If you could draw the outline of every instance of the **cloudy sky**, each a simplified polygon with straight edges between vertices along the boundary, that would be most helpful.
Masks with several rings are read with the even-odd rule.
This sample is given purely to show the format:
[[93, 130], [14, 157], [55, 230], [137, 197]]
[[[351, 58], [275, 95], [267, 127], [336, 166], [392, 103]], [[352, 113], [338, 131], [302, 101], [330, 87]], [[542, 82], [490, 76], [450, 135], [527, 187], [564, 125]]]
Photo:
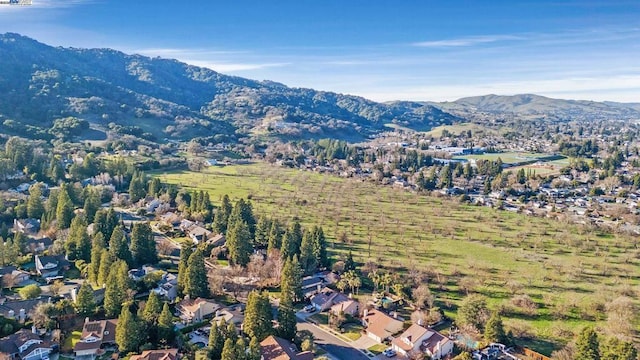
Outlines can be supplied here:
[[108, 47], [132, 53], [177, 59], [224, 73], [262, 80], [267, 79], [298, 87], [306, 87], [360, 95], [376, 100], [452, 100], [471, 95], [532, 93], [561, 98], [640, 102], [640, 1], [572, 0], [468, 1], [392, 0], [241, 0], [225, 1], [197, 0], [183, 1], [143, 0], [33, 0], [33, 5], [23, 7], [0, 5], [0, 32], [17, 32], [48, 44], [69, 47]]

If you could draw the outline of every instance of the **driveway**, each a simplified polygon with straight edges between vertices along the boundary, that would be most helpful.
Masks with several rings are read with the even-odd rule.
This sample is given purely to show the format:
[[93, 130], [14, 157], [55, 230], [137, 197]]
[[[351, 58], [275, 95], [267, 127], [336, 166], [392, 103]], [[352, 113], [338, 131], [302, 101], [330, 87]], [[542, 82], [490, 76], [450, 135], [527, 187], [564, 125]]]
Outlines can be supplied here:
[[369, 360], [369, 357], [366, 356], [350, 344], [342, 340], [330, 333], [310, 323], [306, 322], [306, 317], [304, 312], [296, 313], [298, 322], [297, 325], [298, 330], [308, 330], [313, 334], [317, 345], [329, 353], [331, 358], [341, 360]]

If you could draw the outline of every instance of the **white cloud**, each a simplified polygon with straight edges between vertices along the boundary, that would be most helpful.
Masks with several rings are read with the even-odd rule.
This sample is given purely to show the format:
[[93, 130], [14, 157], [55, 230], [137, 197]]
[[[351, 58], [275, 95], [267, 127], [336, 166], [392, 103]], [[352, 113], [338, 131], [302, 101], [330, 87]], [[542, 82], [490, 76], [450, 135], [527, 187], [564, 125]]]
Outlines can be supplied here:
[[283, 67], [291, 64], [289, 63], [232, 63], [218, 62], [204, 61], [183, 59], [179, 59], [179, 60], [192, 65], [197, 66], [208, 68], [218, 72], [226, 73], [230, 73], [254, 70], [267, 69], [265, 68]]
[[522, 40], [523, 38], [519, 36], [509, 35], [485, 35], [481, 36], [475, 36], [465, 37], [454, 39], [448, 39], [429, 41], [419, 42], [411, 44], [417, 47], [465, 47], [472, 46], [480, 44], [497, 42], [501, 41], [516, 40]]

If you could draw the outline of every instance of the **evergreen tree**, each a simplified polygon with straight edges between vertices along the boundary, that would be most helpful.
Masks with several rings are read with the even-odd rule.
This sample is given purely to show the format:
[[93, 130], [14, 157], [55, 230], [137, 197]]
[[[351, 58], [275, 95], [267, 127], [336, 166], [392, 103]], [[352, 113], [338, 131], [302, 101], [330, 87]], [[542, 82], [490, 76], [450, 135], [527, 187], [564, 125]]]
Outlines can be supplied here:
[[261, 360], [261, 351], [260, 342], [256, 339], [258, 338], [252, 338], [250, 342], [249, 347], [246, 358], [248, 360]]
[[280, 224], [277, 220], [273, 220], [269, 231], [269, 235], [267, 249], [268, 253], [273, 250], [280, 249], [282, 245], [282, 232]]
[[280, 337], [289, 341], [293, 341], [297, 331], [297, 321], [295, 313], [291, 299], [287, 297], [281, 299], [280, 304], [278, 308], [278, 322], [277, 335]]
[[236, 342], [235, 349], [236, 347], [236, 355], [237, 355], [236, 359], [239, 360], [248, 360], [246, 359], [247, 351], [247, 347], [244, 338], [240, 337]]
[[83, 260], [87, 262], [91, 261], [91, 241], [87, 232], [87, 224], [83, 216], [77, 216], [72, 220], [68, 237], [65, 244], [66, 255], [69, 260]]
[[245, 312], [245, 316], [243, 324], [243, 331], [251, 337], [254, 337], [261, 341], [272, 333], [272, 312], [270, 303], [268, 293], [261, 294], [256, 289], [249, 294], [247, 301]]
[[256, 227], [256, 231], [254, 241], [254, 246], [261, 248], [267, 248], [269, 241], [269, 233], [271, 226], [271, 221], [265, 216], [261, 216], [258, 221]]
[[27, 203], [27, 214], [29, 218], [40, 219], [45, 212], [44, 204], [42, 198], [42, 183], [36, 183], [29, 188], [29, 195]]
[[115, 263], [109, 273], [108, 279], [106, 283], [104, 303], [104, 309], [107, 317], [114, 317], [121, 311], [122, 305], [126, 300], [129, 287], [128, 268], [126, 262], [120, 260]]
[[292, 259], [287, 259], [284, 264], [281, 276], [281, 299], [289, 298], [293, 302], [300, 301], [303, 297], [302, 292], [302, 271], [296, 256]]
[[228, 195], [224, 195], [223, 200], [222, 198], [222, 203], [215, 213], [213, 227], [216, 232], [226, 234], [228, 221], [232, 210], [232, 206], [229, 199]]
[[58, 229], [65, 229], [69, 227], [71, 223], [73, 216], [74, 207], [71, 199], [69, 195], [69, 190], [67, 185], [63, 183], [60, 188], [57, 198], [56, 217], [57, 225]]
[[132, 256], [134, 265], [138, 266], [146, 264], [153, 264], [158, 261], [156, 245], [153, 233], [149, 223], [137, 223], [133, 225], [131, 237], [130, 251]]
[[452, 171], [450, 166], [449, 165], [445, 165], [440, 171], [440, 188], [448, 188], [452, 187], [453, 183]]
[[138, 327], [133, 315], [129, 309], [129, 306], [123, 306], [119, 315], [116, 330], [116, 334], [115, 338], [119, 351], [124, 354], [131, 352], [137, 351], [140, 344], [139, 341], [140, 336], [138, 333]]
[[599, 343], [597, 335], [595, 331], [591, 327], [587, 327], [580, 333], [576, 342], [576, 359], [585, 360], [600, 360]]
[[88, 275], [89, 280], [92, 284], [99, 285], [98, 278], [99, 278], [100, 264], [101, 259], [103, 250], [105, 250], [104, 238], [102, 233], [98, 232], [93, 236], [91, 248], [90, 262], [89, 266]]
[[173, 317], [170, 311], [169, 305], [165, 302], [162, 308], [162, 310], [158, 318], [158, 336], [159, 342], [164, 344], [168, 344], [172, 342], [175, 334], [174, 331]]
[[98, 192], [91, 188], [86, 188], [89, 189], [85, 197], [83, 211], [88, 223], [93, 223], [95, 219], [95, 215], [100, 208], [101, 204], [100, 198]]
[[224, 343], [222, 352], [221, 353], [221, 360], [238, 360], [238, 355], [236, 351], [235, 343], [232, 339], [228, 338], [227, 338]]
[[103, 230], [103, 234], [106, 241], [110, 241], [113, 232], [117, 226], [119, 226], [120, 221], [117, 214], [113, 208], [109, 208], [105, 215], [105, 222]]
[[20, 233], [19, 231], [14, 233], [11, 248], [12, 246], [12, 253], [16, 255], [16, 257], [19, 255], [24, 255], [26, 251], [26, 245], [27, 239], [25, 235], [21, 232]]
[[231, 339], [234, 343], [236, 342], [238, 337], [238, 333], [235, 325], [233, 322], [226, 324], [225, 337], [227, 339]]
[[309, 274], [313, 273], [316, 269], [318, 264], [314, 252], [314, 244], [313, 235], [310, 231], [305, 231], [302, 240], [300, 250], [300, 264], [302, 269], [304, 273]]
[[345, 266], [344, 268], [345, 272], [351, 271], [355, 271], [356, 270], [356, 266], [351, 250], [350, 250], [348, 254], [347, 258], [345, 261]]
[[632, 342], [623, 341], [615, 337], [612, 337], [603, 342], [600, 345], [600, 351], [602, 359], [611, 360], [636, 360], [638, 355], [637, 350], [634, 346]]
[[187, 274], [184, 292], [192, 298], [202, 297], [206, 298], [210, 296], [210, 292], [208, 284], [208, 279], [206, 274], [206, 270], [204, 262], [204, 257], [201, 249], [197, 249], [189, 258], [187, 265]]
[[145, 178], [144, 174], [136, 171], [133, 175], [130, 182], [129, 191], [129, 195], [132, 202], [136, 202], [146, 197], [146, 185]]
[[149, 182], [148, 195], [152, 196], [156, 199], [160, 194], [162, 187], [162, 185], [160, 179], [156, 177], [153, 177]]
[[162, 310], [163, 305], [158, 295], [155, 291], [151, 291], [147, 301], [146, 301], [144, 309], [142, 313], [142, 317], [147, 323], [151, 324], [155, 324], [158, 322], [158, 318]]
[[102, 249], [100, 257], [100, 261], [97, 279], [97, 286], [104, 286], [108, 280], [108, 278], [114, 259], [111, 253], [106, 249]]
[[113, 231], [111, 238], [109, 242], [109, 250], [113, 257], [118, 260], [124, 260], [127, 264], [131, 264], [132, 260], [131, 253], [129, 249], [128, 243], [123, 227], [119, 225]]
[[490, 342], [506, 344], [508, 339], [507, 338], [502, 320], [498, 312], [494, 312], [490, 318], [487, 322], [485, 326], [484, 337], [487, 342]]
[[180, 254], [180, 258], [178, 266], [178, 278], [177, 276], [178, 284], [178, 292], [184, 295], [187, 279], [188, 261], [193, 252], [191, 245], [185, 244], [182, 245]]
[[244, 221], [241, 220], [234, 223], [230, 222], [227, 233], [226, 240], [226, 245], [228, 249], [229, 259], [231, 263], [235, 265], [246, 266], [248, 262], [252, 251], [251, 244], [251, 237], [248, 226]]
[[326, 239], [322, 227], [316, 226], [313, 230], [313, 251], [317, 265], [321, 267], [328, 267], [329, 263], [326, 248]]
[[76, 311], [81, 317], [85, 317], [91, 315], [95, 313], [96, 307], [95, 299], [93, 290], [89, 282], [85, 281], [81, 286], [78, 292], [75, 304]]
[[214, 321], [211, 328], [209, 336], [208, 344], [209, 352], [209, 359], [219, 359], [221, 355], [224, 344], [224, 337], [222, 333], [218, 327], [218, 322]]

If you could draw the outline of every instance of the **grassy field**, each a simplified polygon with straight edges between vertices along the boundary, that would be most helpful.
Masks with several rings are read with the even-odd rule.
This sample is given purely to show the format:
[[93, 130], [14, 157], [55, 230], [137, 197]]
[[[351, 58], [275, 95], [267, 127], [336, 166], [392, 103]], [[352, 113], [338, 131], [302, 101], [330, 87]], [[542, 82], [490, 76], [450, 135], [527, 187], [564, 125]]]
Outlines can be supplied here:
[[496, 134], [506, 132], [512, 129], [505, 127], [498, 129], [489, 128], [479, 124], [471, 123], [458, 123], [460, 124], [438, 126], [426, 133], [429, 135], [435, 137], [441, 137], [444, 130], [446, 130], [451, 134], [459, 134], [470, 130], [472, 133], [477, 134], [483, 133], [486, 134]]
[[[462, 205], [452, 199], [418, 195], [405, 191], [361, 181], [259, 164], [209, 168], [200, 173], [185, 171], [153, 174], [164, 182], [190, 189], [207, 190], [216, 204], [226, 193], [233, 199], [250, 197], [258, 214], [262, 213], [285, 220], [299, 218], [303, 226], [322, 225], [328, 237], [331, 253], [336, 259], [352, 249], [355, 260], [362, 263], [371, 260], [386, 268], [401, 272], [415, 267], [429, 273], [429, 281], [438, 298], [438, 303], [450, 315], [455, 316], [456, 306], [466, 293], [476, 292], [489, 296], [491, 308], [507, 307], [507, 326], [534, 334], [545, 339], [532, 344], [536, 350], [547, 354], [561, 342], [594, 320], [603, 319], [602, 311], [594, 310], [622, 294], [635, 295], [638, 284], [640, 251], [636, 249], [637, 239], [620, 235], [613, 235], [561, 221], [533, 217], [481, 207]], [[529, 312], [512, 304], [514, 295], [527, 295], [537, 308]], [[343, 232], [348, 240], [344, 243], [337, 240]]]

